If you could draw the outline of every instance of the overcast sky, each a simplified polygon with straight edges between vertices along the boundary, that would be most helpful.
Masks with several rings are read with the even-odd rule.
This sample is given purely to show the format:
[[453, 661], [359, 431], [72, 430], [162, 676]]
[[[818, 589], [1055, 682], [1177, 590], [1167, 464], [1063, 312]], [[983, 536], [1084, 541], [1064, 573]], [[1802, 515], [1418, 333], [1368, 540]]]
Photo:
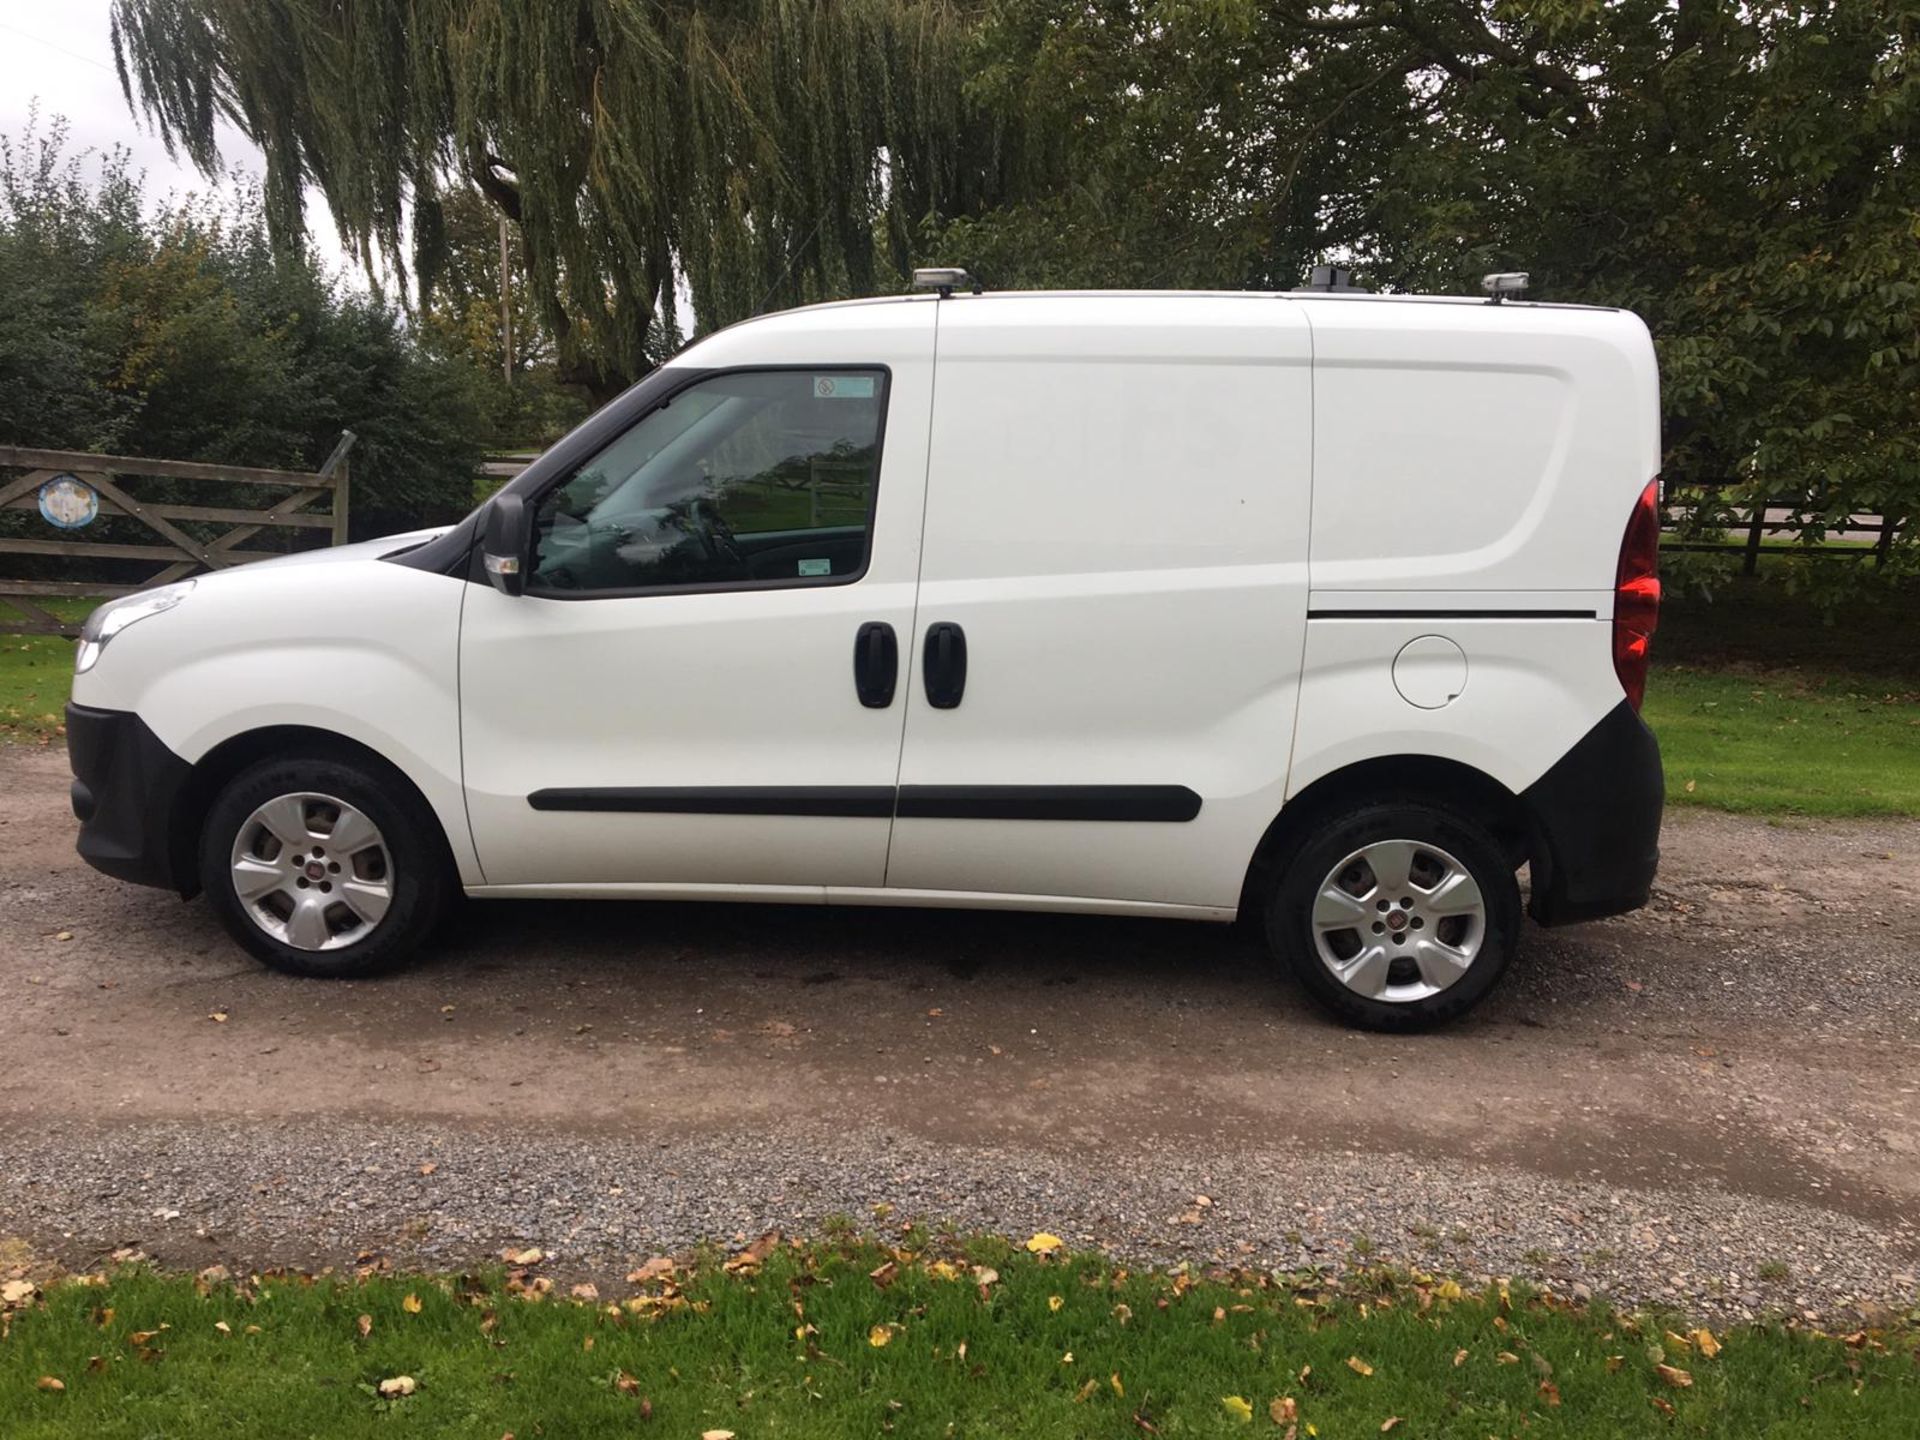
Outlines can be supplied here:
[[[25, 130], [31, 108], [38, 100], [42, 132], [55, 114], [69, 121], [71, 149], [106, 151], [119, 144], [131, 152], [135, 169], [146, 171], [148, 198], [219, 188], [182, 159], [171, 159], [157, 134], [129, 111], [113, 67], [109, 22], [110, 0], [0, 0], [0, 132], [17, 141]], [[322, 200], [309, 193], [309, 223], [322, 256], [337, 270], [347, 267]], [[221, 141], [223, 163], [258, 174], [265, 168], [258, 149], [228, 126]]]

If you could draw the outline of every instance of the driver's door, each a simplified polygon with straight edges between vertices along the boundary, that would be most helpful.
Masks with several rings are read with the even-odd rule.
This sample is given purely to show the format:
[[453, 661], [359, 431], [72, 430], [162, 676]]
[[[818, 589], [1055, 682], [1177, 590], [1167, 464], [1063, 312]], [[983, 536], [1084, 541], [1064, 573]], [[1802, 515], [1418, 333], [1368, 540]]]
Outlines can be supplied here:
[[925, 471], [933, 341], [930, 319], [816, 364], [703, 373], [533, 504], [535, 545], [524, 596], [508, 597], [483, 584], [468, 588], [460, 640], [462, 733], [469, 816], [487, 890], [821, 899], [824, 887], [883, 885], [907, 685], [900, 673], [890, 704], [856, 690], [856, 640], [865, 625], [890, 625], [903, 655], [911, 634]]

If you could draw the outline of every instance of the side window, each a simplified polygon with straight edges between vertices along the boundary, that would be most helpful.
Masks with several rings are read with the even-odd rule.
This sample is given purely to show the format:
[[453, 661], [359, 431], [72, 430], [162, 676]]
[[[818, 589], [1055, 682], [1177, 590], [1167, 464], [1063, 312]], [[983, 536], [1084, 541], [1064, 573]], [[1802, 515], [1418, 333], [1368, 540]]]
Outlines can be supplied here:
[[867, 563], [886, 395], [886, 373], [876, 369], [827, 368], [721, 374], [692, 384], [643, 418], [540, 500], [535, 515], [535, 559], [529, 587], [534, 592], [616, 592], [665, 587], [708, 587], [749, 582], [808, 584], [859, 576]]

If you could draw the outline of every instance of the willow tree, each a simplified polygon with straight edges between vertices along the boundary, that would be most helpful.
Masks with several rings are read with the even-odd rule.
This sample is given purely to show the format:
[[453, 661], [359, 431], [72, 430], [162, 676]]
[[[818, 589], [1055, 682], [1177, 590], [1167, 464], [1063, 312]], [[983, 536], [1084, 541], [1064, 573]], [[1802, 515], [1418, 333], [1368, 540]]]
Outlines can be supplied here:
[[569, 376], [604, 394], [645, 371], [674, 331], [678, 280], [704, 329], [768, 306], [888, 285], [910, 261], [911, 236], [922, 217], [967, 212], [999, 198], [1011, 148], [964, 100], [966, 18], [945, 0], [114, 0], [114, 52], [125, 94], [204, 172], [218, 170], [217, 126], [228, 119], [264, 150], [270, 220], [281, 243], [296, 246], [304, 233], [304, 191], [318, 187], [346, 244], [431, 292], [446, 257], [442, 201], [452, 187], [474, 186], [515, 224], [529, 275]]

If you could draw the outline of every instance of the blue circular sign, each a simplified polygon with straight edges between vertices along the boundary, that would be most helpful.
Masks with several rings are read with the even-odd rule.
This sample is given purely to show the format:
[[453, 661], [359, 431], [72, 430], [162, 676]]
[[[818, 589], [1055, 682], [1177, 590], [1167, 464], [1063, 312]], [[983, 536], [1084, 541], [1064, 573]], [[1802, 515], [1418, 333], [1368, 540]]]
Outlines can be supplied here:
[[74, 475], [62, 473], [45, 482], [38, 490], [38, 507], [41, 515], [49, 524], [64, 530], [80, 529], [93, 522], [98, 517], [100, 505], [98, 492]]

